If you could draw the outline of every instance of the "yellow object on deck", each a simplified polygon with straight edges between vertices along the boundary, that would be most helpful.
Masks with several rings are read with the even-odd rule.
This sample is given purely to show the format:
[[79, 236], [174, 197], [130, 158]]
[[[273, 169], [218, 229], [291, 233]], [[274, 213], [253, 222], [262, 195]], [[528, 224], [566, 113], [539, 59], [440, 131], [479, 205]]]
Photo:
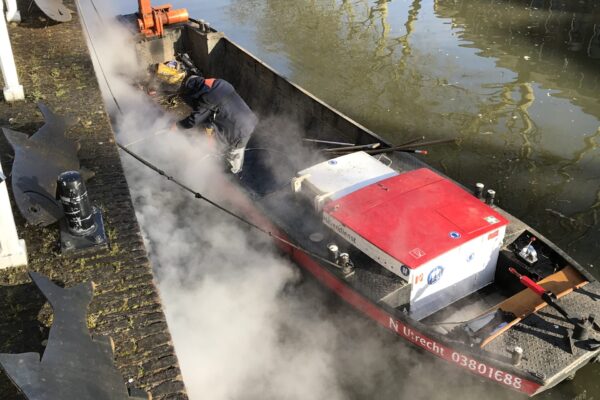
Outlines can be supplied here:
[[[480, 346], [482, 348], [496, 338], [529, 315], [542, 309], [548, 305], [544, 300], [530, 289], [525, 289], [520, 292], [505, 300], [485, 313], [499, 309], [512, 313], [517, 317], [501, 329], [493, 332], [493, 334], [483, 340]], [[570, 265], [561, 270], [537, 282], [541, 286], [548, 291], [550, 291], [560, 298], [568, 294], [574, 289], [581, 287], [588, 283], [582, 275]]]
[[176, 68], [171, 67], [161, 63], [160, 62], [157, 66], [156, 74], [158, 78], [170, 84], [179, 84], [184, 79], [185, 75], [185, 71], [181, 71]]

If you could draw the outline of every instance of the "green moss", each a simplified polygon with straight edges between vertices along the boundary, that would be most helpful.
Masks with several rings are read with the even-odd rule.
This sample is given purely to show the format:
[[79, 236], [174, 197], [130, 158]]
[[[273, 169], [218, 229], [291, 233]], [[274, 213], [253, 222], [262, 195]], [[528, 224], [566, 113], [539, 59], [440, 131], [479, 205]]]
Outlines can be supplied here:
[[114, 272], [118, 272], [122, 270], [123, 264], [123, 262], [119, 261], [115, 261], [117, 262], [113, 262], [111, 265], [114, 271]]
[[38, 101], [46, 98], [44, 94], [42, 93], [40, 89], [36, 88], [33, 88], [28, 94], [27, 99], [34, 101]]
[[136, 342], [132, 340], [131, 340], [124, 342], [122, 347], [116, 349], [119, 357], [127, 357], [137, 353], [138, 349]]
[[116, 229], [112, 228], [108, 228], [107, 230], [107, 234], [108, 238], [111, 242], [114, 242], [117, 238], [117, 233]]
[[97, 326], [98, 320], [100, 316], [100, 313], [96, 313], [94, 314], [90, 313], [87, 317], [87, 324], [89, 329], [95, 329]]

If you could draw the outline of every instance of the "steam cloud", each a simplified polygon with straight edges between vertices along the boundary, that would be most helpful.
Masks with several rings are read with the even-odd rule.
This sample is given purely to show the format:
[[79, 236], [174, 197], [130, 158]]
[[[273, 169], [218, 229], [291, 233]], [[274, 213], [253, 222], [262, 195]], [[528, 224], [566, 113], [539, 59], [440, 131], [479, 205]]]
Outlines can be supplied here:
[[[431, 359], [401, 343], [393, 336], [340, 303], [311, 281], [304, 281], [297, 270], [277, 253], [268, 239], [192, 196], [125, 155], [123, 161], [138, 217], [152, 261], [188, 393], [191, 399], [328, 399], [454, 399], [467, 393], [473, 398], [489, 398], [488, 388], [438, 362], [422, 361]], [[195, 189], [221, 201], [227, 195], [219, 191], [219, 183], [225, 178], [208, 147], [198, 135], [180, 132], [165, 132], [174, 118], [164, 114], [143, 92], [132, 85], [142, 72], [137, 64], [125, 30], [114, 24], [109, 28], [84, 1], [83, 13], [104, 72], [123, 112], [118, 113], [97, 64], [96, 68], [107, 105], [115, 122], [118, 140], [122, 143], [137, 142], [129, 147]], [[494, 398], [514, 398], [514, 394], [502, 392]], [[278, 120], [278, 128], [285, 124], [285, 120]], [[107, 10], [102, 10], [104, 15], [113, 15]]]

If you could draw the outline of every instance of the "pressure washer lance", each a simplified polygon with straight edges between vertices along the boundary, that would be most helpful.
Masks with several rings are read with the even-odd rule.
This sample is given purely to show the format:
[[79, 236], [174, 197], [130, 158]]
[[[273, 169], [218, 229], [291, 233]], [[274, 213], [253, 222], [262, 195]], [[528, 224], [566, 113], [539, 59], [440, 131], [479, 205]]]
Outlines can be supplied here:
[[128, 147], [133, 145], [150, 139], [156, 136], [158, 136], [166, 133], [171, 132], [171, 129], [162, 129], [155, 132], [151, 135], [137, 139], [124, 145], [123, 146], [123, 147], [128, 148]]
[[328, 148], [322, 150], [325, 152], [331, 153], [344, 152], [352, 152], [367, 149], [375, 149], [377, 148], [382, 144], [378, 143], [374, 143], [370, 144], [352, 146], [348, 146], [340, 147]]
[[587, 319], [583, 318], [573, 318], [556, 302], [558, 298], [555, 294], [547, 290], [530, 278], [521, 274], [512, 267], [507, 270], [512, 274], [519, 278], [521, 284], [530, 289], [539, 296], [550, 306], [560, 313], [566, 320], [574, 325], [573, 338], [577, 340], [584, 340], [588, 339], [590, 331], [593, 327], [595, 317], [591, 314]]
[[392, 152], [394, 151], [407, 152], [411, 152], [415, 153], [426, 154], [426, 150], [414, 150], [413, 151], [414, 147], [419, 147], [435, 145], [439, 144], [452, 143], [456, 142], [456, 138], [452, 138], [448, 139], [443, 139], [427, 141], [418, 142], [408, 145], [400, 145], [382, 149], [368, 150], [364, 151], [368, 154], [373, 155]]
[[355, 146], [355, 144], [354, 143], [340, 142], [324, 140], [316, 139], [304, 138], [301, 140], [308, 142], [320, 144], [325, 144], [341, 146]]

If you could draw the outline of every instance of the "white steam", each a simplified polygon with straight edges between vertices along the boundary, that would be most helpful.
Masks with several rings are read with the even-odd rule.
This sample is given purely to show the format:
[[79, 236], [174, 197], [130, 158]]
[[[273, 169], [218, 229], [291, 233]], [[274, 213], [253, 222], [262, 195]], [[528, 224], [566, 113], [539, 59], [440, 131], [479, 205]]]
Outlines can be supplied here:
[[[259, 399], [407, 399], [454, 398], [468, 390], [475, 398], [489, 393], [471, 379], [459, 378], [443, 365], [417, 364], [417, 359], [427, 358], [404, 345], [390, 334], [337, 302], [311, 282], [304, 282], [296, 269], [275, 251], [269, 239], [205, 203], [123, 154], [122, 158], [139, 220], [152, 261], [188, 393], [192, 400]], [[112, 112], [120, 143], [133, 143], [129, 148], [143, 156], [190, 187], [221, 201], [230, 194], [220, 192], [220, 182], [229, 178], [221, 172], [218, 157], [211, 156], [208, 146], [193, 132], [167, 132], [174, 118], [165, 114], [134, 83], [141, 72], [123, 29], [100, 19], [83, 1], [84, 15], [104, 72], [124, 114], [117, 112], [102, 73], [98, 73], [107, 106]], [[445, 385], [444, 390], [438, 390], [437, 385]]]

